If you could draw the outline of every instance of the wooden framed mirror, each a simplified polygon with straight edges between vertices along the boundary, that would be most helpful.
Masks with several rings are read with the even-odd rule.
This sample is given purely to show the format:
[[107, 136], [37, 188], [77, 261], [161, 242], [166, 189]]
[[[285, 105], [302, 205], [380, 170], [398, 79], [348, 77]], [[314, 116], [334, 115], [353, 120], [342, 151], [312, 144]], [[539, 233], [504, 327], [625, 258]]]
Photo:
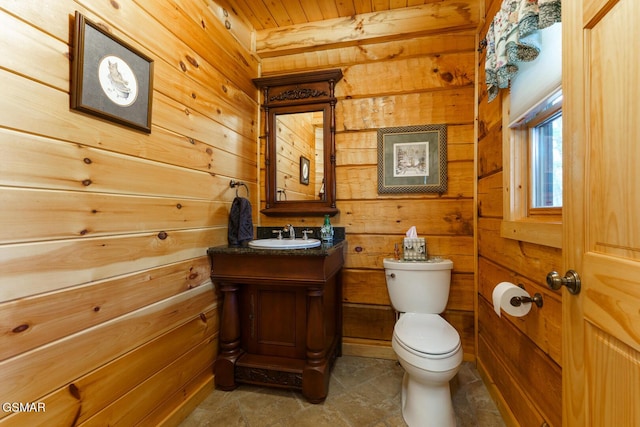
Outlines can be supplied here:
[[335, 85], [342, 77], [342, 72], [339, 68], [321, 71], [258, 78], [253, 80], [255, 85], [262, 90], [262, 106], [264, 113], [263, 137], [266, 143], [264, 156], [265, 176], [265, 206], [261, 211], [264, 215], [275, 216], [303, 215], [308, 216], [334, 215], [339, 212], [336, 207], [335, 154], [335, 111], [336, 99], [334, 93]]

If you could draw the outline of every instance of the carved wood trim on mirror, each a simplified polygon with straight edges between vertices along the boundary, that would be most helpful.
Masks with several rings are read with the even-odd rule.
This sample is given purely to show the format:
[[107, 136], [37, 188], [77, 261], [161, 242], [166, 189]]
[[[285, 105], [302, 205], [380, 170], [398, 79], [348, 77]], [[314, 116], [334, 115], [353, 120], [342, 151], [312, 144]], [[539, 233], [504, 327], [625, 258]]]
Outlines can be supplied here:
[[[335, 215], [338, 211], [336, 204], [336, 189], [335, 168], [336, 164], [335, 143], [335, 85], [342, 77], [342, 72], [339, 68], [319, 71], [257, 78], [252, 81], [262, 92], [262, 108], [264, 112], [263, 138], [266, 143], [264, 158], [265, 162], [265, 206], [261, 211], [264, 215], [273, 216], [303, 215], [310, 216]], [[307, 174], [302, 180], [299, 174], [303, 168]], [[301, 168], [301, 163], [308, 160], [308, 164]]]

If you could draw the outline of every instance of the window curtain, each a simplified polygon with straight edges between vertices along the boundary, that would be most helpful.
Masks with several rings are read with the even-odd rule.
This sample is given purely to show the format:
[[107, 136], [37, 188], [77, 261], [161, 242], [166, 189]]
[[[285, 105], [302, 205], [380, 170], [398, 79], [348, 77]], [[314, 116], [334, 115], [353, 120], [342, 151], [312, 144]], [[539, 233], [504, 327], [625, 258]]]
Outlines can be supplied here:
[[536, 59], [542, 48], [541, 37], [538, 30], [548, 27], [557, 22], [561, 22], [561, 0], [503, 0], [501, 7], [491, 23], [486, 36], [486, 45], [487, 49], [485, 67], [488, 98], [490, 103], [498, 94], [500, 89], [508, 88], [518, 69], [518, 63], [531, 61]]

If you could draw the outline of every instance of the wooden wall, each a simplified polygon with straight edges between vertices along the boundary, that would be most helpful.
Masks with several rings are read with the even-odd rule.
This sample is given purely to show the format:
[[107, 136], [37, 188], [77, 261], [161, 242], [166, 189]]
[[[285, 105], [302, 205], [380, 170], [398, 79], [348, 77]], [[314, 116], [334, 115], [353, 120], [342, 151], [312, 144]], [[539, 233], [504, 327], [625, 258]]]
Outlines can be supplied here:
[[[258, 62], [232, 38], [203, 2], [183, 0], [120, 2], [113, 1], [63, 0], [24, 1], [14, 0], [0, 3], [0, 79], [4, 88], [0, 101], [0, 341], [0, 394], [3, 402], [44, 402], [47, 412], [26, 414], [0, 411], [0, 425], [150, 425], [179, 420], [212, 386], [212, 363], [217, 352], [218, 308], [205, 249], [209, 246], [226, 243], [228, 212], [236, 190], [228, 188], [231, 178], [246, 182], [254, 198], [257, 193], [257, 92], [250, 80], [258, 75]], [[75, 9], [154, 59], [153, 121], [150, 135], [69, 110], [70, 50]]]
[[[561, 295], [547, 289], [545, 283], [546, 274], [551, 270], [561, 271], [562, 254], [560, 249], [500, 237], [500, 224], [503, 217], [503, 134], [509, 130], [502, 127], [502, 113], [505, 90], [491, 103], [487, 103], [484, 68], [485, 55], [483, 50], [478, 63], [479, 98], [478, 113], [478, 223], [477, 231], [478, 245], [478, 365], [509, 424], [536, 427], [543, 425], [561, 426]], [[501, 281], [523, 284], [530, 294], [541, 293], [545, 301], [542, 308], [533, 307], [527, 317], [515, 318], [506, 315], [498, 318], [492, 308], [492, 290]], [[480, 34], [483, 39], [492, 18], [500, 6], [501, 0], [486, 1], [486, 23]]]
[[[356, 46], [325, 46], [310, 48], [301, 53], [273, 54], [262, 59], [262, 75], [270, 75], [341, 67], [345, 77], [336, 85], [337, 107], [336, 151], [337, 155], [337, 203], [340, 213], [331, 219], [333, 225], [346, 227], [348, 250], [344, 272], [344, 319], [345, 353], [394, 358], [390, 345], [395, 316], [389, 301], [382, 262], [383, 258], [393, 256], [394, 243], [400, 243], [409, 226], [415, 225], [420, 236], [426, 237], [429, 255], [452, 258], [454, 266], [451, 295], [445, 316], [460, 332], [466, 358], [472, 360], [475, 356], [474, 332], [474, 136], [475, 30], [467, 29], [477, 24], [478, 15], [472, 5], [463, 26], [458, 29], [445, 17], [436, 21], [440, 26], [429, 33], [403, 39], [362, 41]], [[381, 128], [445, 123], [448, 127], [448, 164], [449, 188], [445, 194], [377, 194], [377, 130]], [[323, 218], [272, 218], [260, 216], [261, 225], [306, 224], [319, 227]]]

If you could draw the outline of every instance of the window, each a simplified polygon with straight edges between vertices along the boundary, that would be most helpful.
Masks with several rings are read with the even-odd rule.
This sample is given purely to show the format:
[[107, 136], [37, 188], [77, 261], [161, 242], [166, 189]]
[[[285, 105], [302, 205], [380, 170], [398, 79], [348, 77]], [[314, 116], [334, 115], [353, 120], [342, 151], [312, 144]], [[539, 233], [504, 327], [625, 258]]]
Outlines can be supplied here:
[[562, 114], [561, 107], [562, 97], [561, 93], [552, 98], [549, 103], [550, 111], [543, 112], [529, 126], [528, 146], [530, 179], [529, 192], [529, 216], [539, 215], [547, 213], [554, 214], [561, 214], [556, 209], [562, 207]]
[[[505, 206], [504, 219], [501, 229], [501, 236], [561, 248], [562, 200], [562, 91], [558, 90], [544, 100], [504, 131], [504, 168]], [[507, 98], [505, 102], [508, 108], [509, 103]]]
[[503, 182], [504, 194], [501, 236], [558, 248], [562, 247], [562, 112], [561, 71], [562, 56], [561, 47], [562, 25], [558, 23], [539, 31], [543, 48], [535, 61], [521, 63], [516, 77], [511, 83], [509, 95], [503, 96]]

